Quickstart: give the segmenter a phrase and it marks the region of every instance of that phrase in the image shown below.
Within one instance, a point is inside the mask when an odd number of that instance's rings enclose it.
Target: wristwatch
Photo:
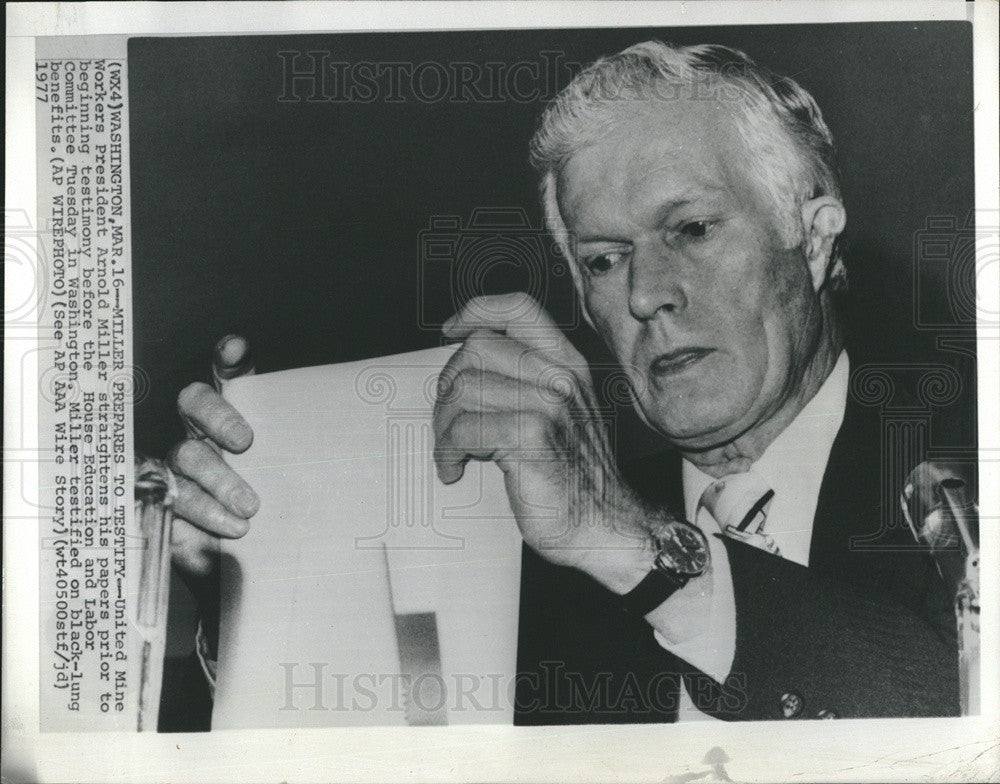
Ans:
[[[656,552],[652,570],[637,586],[621,597],[626,610],[633,615],[644,616],[655,609],[690,580],[703,574],[708,567],[710,560],[708,541],[703,532],[695,526],[681,520],[671,520],[656,527],[651,534]]]

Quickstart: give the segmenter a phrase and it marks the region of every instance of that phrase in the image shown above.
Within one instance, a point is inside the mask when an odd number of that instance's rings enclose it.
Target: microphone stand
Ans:
[[[970,496],[967,481],[961,476],[960,465],[928,460],[917,466],[908,477],[900,498],[904,515],[916,541],[928,547],[940,574],[954,597],[959,659],[959,695],[961,715],[978,715],[980,711],[980,635],[979,522],[978,508]]]

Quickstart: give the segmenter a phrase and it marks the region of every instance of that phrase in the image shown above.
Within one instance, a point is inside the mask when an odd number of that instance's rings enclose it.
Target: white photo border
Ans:
[[[852,720],[774,724],[716,723],[529,728],[511,727],[399,728],[218,732],[194,734],[38,733],[38,531],[29,502],[38,480],[29,475],[31,450],[37,448],[36,367],[31,337],[5,331],[4,502],[4,534],[3,715],[4,781],[557,781],[662,781],[701,769],[706,750],[718,746],[729,756],[728,773],[736,781],[799,781],[996,780],[1000,773],[1000,658],[998,652],[1000,576],[996,557],[983,559],[983,716],[958,719]],[[673,26],[970,19],[974,24],[976,209],[998,215],[997,2],[926,2],[629,2],[562,2],[100,3],[8,4],[7,14],[6,216],[21,210],[36,226],[34,92],[35,37],[74,35],[174,35],[613,26]],[[995,520],[1000,507],[1000,394],[1000,339],[981,330],[978,348],[981,509]],[[11,264],[5,264],[7,304],[24,301],[29,283]],[[981,549],[1000,554],[1000,530],[984,529]],[[1000,313],[1000,291],[981,291],[984,312]]]

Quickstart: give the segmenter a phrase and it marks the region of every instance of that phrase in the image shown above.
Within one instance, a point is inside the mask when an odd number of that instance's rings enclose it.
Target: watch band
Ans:
[[[669,574],[654,567],[633,589],[621,597],[624,607],[630,614],[640,617],[647,615],[655,609],[689,581],[688,577],[674,573]]]

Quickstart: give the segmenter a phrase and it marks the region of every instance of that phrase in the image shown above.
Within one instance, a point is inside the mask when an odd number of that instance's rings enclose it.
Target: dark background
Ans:
[[[252,340],[258,371],[358,359],[439,345],[440,334],[419,321],[441,322],[461,304],[444,263],[421,264],[420,238],[434,216],[455,215],[467,223],[473,208],[522,207],[535,228],[541,225],[534,175],[527,163],[527,145],[545,100],[483,102],[415,99],[338,102],[280,101],[286,89],[281,51],[330,51],[330,62],[542,62],[542,52],[561,52],[558,88],[573,76],[566,63],[586,63],[639,41],[658,38],[680,44],[721,43],[744,50],[758,62],[795,79],[815,96],[838,144],[848,225],[845,235],[851,292],[844,309],[852,329],[852,366],[881,361],[947,363],[963,377],[961,398],[935,414],[934,443],[967,446],[975,444],[973,312],[954,293],[973,290],[972,266],[954,263],[955,248],[970,232],[938,231],[952,246],[942,261],[923,263],[921,245],[927,218],[943,215],[961,228],[973,209],[971,25],[951,22],[689,28],[459,32],[132,39],[129,46],[133,252],[134,354],[144,393],[134,406],[137,448],[161,456],[182,433],[175,409],[176,392],[192,380],[207,380],[213,343],[224,334],[237,331]],[[570,278],[550,257],[541,300],[563,324],[573,322],[575,315]],[[521,290],[538,280],[525,264],[509,258],[485,271],[480,293]],[[191,649],[192,613],[185,594],[178,589],[171,618],[171,652]],[[632,455],[659,445],[630,412],[622,410],[619,452]],[[611,361],[590,331],[581,325],[567,331],[588,358],[600,364]],[[939,337],[955,334],[966,351],[936,348]],[[312,93],[308,85],[296,82],[295,93],[304,99]]]

